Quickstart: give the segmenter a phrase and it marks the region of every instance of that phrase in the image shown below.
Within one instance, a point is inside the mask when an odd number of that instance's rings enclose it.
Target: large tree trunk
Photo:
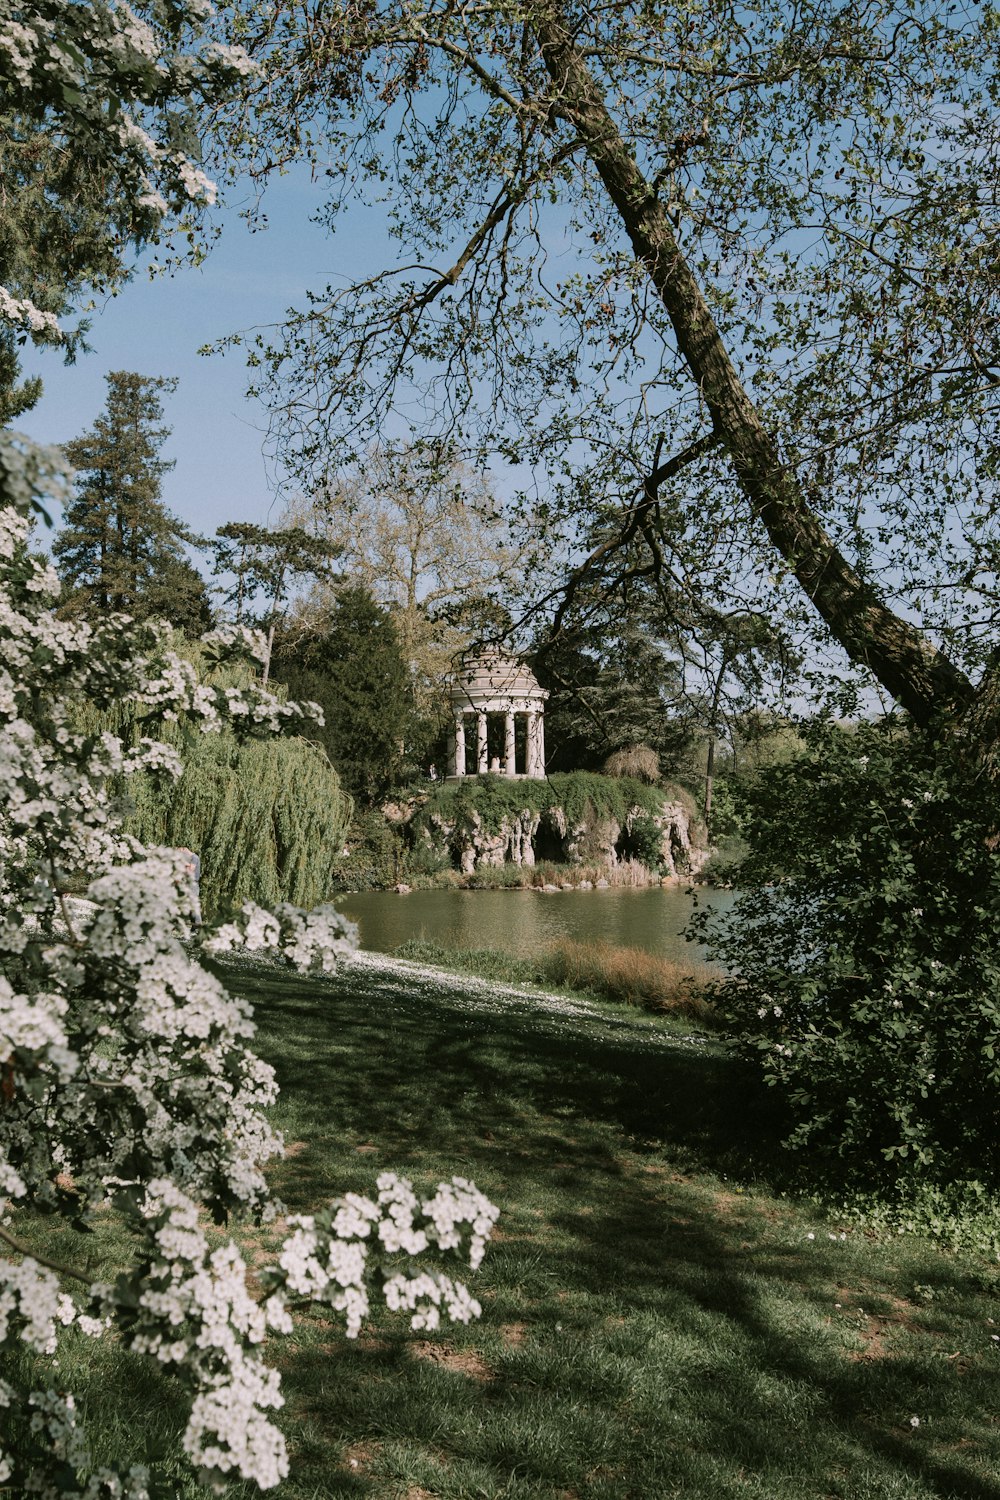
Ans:
[[[918,724],[924,724],[971,699],[973,689],[964,674],[913,625],[893,613],[838,549],[820,521],[791,468],[783,464],[776,441],[766,429],[729,356],[707,304],[683,254],[664,207],[629,150],[559,11],[540,6],[534,28],[555,92],[553,109],[573,126],[616,207],[640,261],[645,265],[672,323],[677,341],[755,515],[834,635],[854,662],[865,665]]]

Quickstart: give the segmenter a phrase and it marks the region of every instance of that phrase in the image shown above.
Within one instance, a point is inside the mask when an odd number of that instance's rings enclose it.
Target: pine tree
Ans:
[[[219,528],[211,545],[216,559],[214,572],[235,574],[235,581],[229,592],[223,592],[223,603],[234,607],[236,623],[250,619],[267,631],[267,650],[262,681],[266,684],[269,675],[276,628],[286,609],[289,591],[296,579],[311,577],[315,580],[329,580],[332,576],[332,563],[342,549],[338,544],[313,534],[298,524],[283,528],[268,528],[245,522],[232,522]],[[255,612],[249,606],[259,596],[264,596],[264,608]]]
[[[195,542],[194,536],[161,502],[161,479],[174,465],[159,455],[170,429],[162,425],[162,394],[175,390],[176,380],[147,377],[129,371],[109,373],[107,405],[91,431],[65,445],[65,453],[78,472],[75,498],[66,509],[64,525],[52,548],[65,587],[64,610],[68,614],[96,617],[119,611],[138,619],[160,616],[190,634],[198,634],[210,621],[205,585],[185,555],[185,545]]]

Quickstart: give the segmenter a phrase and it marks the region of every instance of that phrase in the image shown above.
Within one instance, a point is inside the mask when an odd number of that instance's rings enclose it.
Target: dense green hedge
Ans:
[[[808,1152],[812,1169],[824,1156],[857,1182],[953,1183],[960,1178],[1000,1181],[996,1145],[1000,1132],[1000,873],[995,786],[962,767],[950,742],[940,744],[891,722],[846,731],[834,725],[813,725],[798,760],[770,768],[748,783],[746,828],[751,851],[736,877],[742,893],[725,917],[700,924],[714,930],[711,952],[732,975],[715,997],[789,1108],[790,1144]]]
[[[681,801],[693,813],[693,802],[688,793],[676,786],[657,788],[630,778],[616,778],[588,772],[557,773],[544,780],[523,779],[515,780],[494,774],[439,785],[414,821],[414,829],[428,825],[434,814],[448,821],[469,821],[475,812],[486,832],[497,832],[506,819],[526,809],[542,812],[558,807],[563,809],[570,824],[591,823],[610,817],[623,824],[630,810],[638,806],[651,816],[658,816],[666,802]]]

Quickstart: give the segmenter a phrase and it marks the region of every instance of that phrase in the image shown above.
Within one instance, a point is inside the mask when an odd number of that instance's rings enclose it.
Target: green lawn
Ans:
[[[473,1178],[503,1209],[499,1233],[472,1285],[484,1308],[481,1322],[428,1339],[386,1322],[351,1343],[325,1318],[308,1316],[273,1352],[283,1371],[293,1475],[282,1493],[294,1498],[604,1500],[848,1497],[852,1500],[1000,1499],[1000,1325],[997,1265],[905,1236],[880,1241],[821,1218],[813,1205],[770,1194],[763,1185],[775,1153],[763,1111],[722,1043],[663,1022],[566,997],[551,1011],[526,995],[501,1001],[491,985],[453,976],[441,983],[368,965],[322,981],[243,967],[227,977],[257,1005],[260,1049],[277,1067],[283,1091],[279,1117],[292,1150],[276,1174],[276,1188],[292,1210],[305,1210],[346,1189],[369,1191],[379,1170],[397,1168],[423,1186],[456,1172]],[[137,1383],[126,1362],[98,1351],[98,1381],[87,1403],[155,1435],[171,1420],[152,1376]]]

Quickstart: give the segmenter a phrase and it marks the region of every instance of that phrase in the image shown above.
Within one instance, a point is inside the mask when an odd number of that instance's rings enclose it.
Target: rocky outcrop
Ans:
[[[677,880],[689,878],[699,873],[709,856],[709,848],[695,844],[692,838],[692,818],[687,808],[682,802],[665,803],[660,814],[653,819],[661,831],[660,851],[665,877]]]
[[[528,807],[504,816],[496,829],[487,829],[475,808],[450,818],[437,811],[430,813],[419,828],[418,838],[441,855],[446,855],[467,875],[480,868],[508,864],[532,866],[541,858],[574,865],[601,865],[611,869],[624,860],[640,857],[637,845],[640,828],[647,836],[650,826],[658,834],[661,871],[651,873],[651,879],[681,880],[695,876],[708,855],[693,839],[691,813],[680,801],[664,803],[658,815],[637,805],[629,809],[623,823],[610,816],[595,817],[589,822],[570,822],[563,807],[553,806],[540,813]]]
[[[558,841],[559,849],[556,857],[563,862],[573,864],[591,863],[612,865],[617,862],[615,846],[620,837],[621,827],[614,818],[596,816],[590,821],[582,821],[570,824],[563,809],[556,805],[543,814],[547,829]]]
[[[496,832],[486,830],[476,809],[456,820],[449,820],[439,813],[432,813],[421,826],[419,835],[425,844],[441,854],[449,854],[464,874],[472,874],[475,869],[487,866],[502,866],[507,863],[530,866],[535,864],[534,840],[540,823],[540,814],[532,809],[527,808],[503,818]]]

